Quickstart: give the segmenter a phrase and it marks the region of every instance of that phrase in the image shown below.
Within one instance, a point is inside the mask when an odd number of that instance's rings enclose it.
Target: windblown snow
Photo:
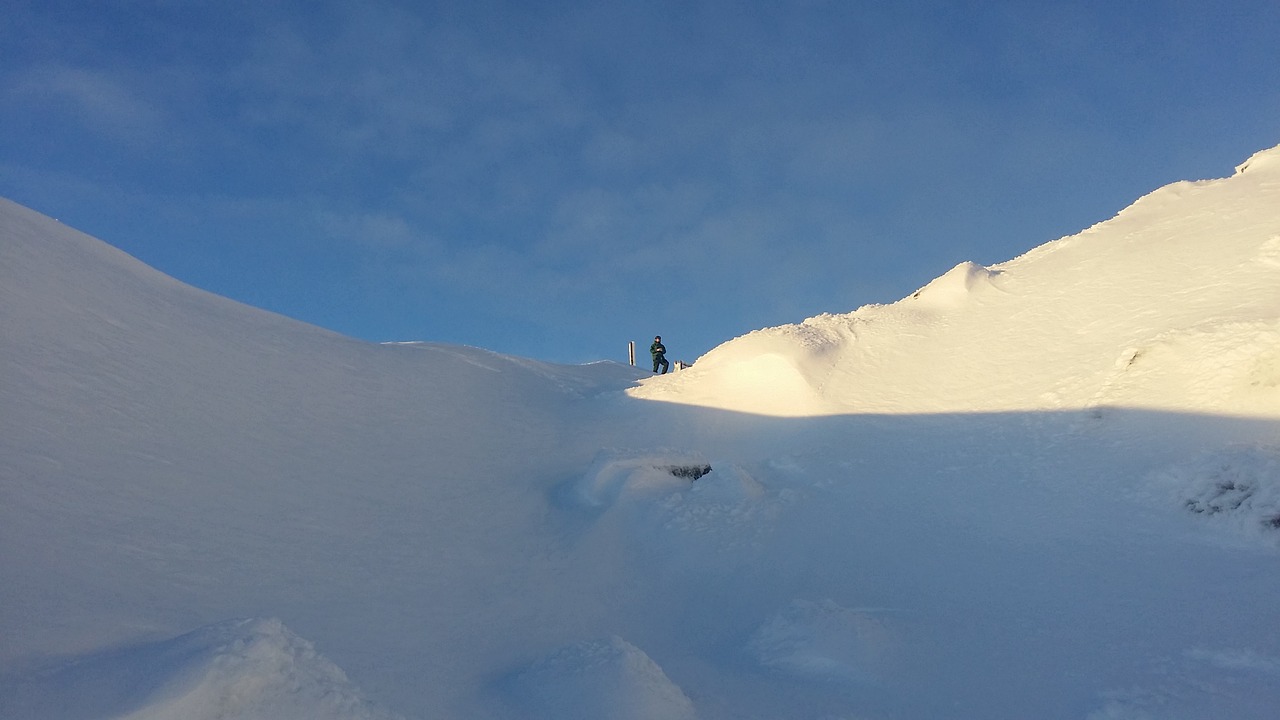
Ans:
[[[552,718],[1271,720],[1280,706],[1280,372],[1280,147],[1258,153],[1225,179],[1175,183],[1145,196],[1114,218],[995,266],[963,263],[897,303],[820,317],[731,339],[682,372],[656,377],[610,362],[568,367],[437,343],[366,344],[211,295],[168,278],[101,242],[7,201],[0,201],[0,716],[7,719]]]

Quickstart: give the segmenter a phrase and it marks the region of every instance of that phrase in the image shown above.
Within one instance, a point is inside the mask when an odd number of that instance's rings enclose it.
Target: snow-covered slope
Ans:
[[[325,598],[325,609],[285,621],[302,628],[329,623],[329,613],[345,616],[342,634],[367,636],[360,643],[400,642],[419,634],[433,647],[412,673],[430,675],[442,695],[475,683],[458,677],[473,673],[474,624],[522,624],[521,613],[474,617],[477,603],[537,612],[538,600],[520,597],[521,576],[534,571],[533,524],[541,521],[544,487],[512,479],[556,477],[591,460],[558,450],[567,405],[635,378],[634,370],[609,363],[568,369],[471,348],[427,344],[373,345],[348,339],[182,285],[94,239],[5,201],[0,204],[0,408],[0,547],[3,551],[1,663],[35,653],[76,654],[237,617],[271,617],[281,598]],[[517,576],[488,572],[494,561]]]
[[[1280,415],[1280,147],[1256,154],[1227,179],[1176,183],[1152,192],[1110,220],[989,268],[964,262],[909,297],[892,305],[865,307],[846,315],[825,315],[794,325],[757,331],[716,348],[678,378],[634,391],[640,397],[769,414],[800,415],[853,412],[956,412],[1074,408],[1111,405],[1270,416]]]
[[[655,379],[611,362],[569,368],[438,343],[368,345],[211,295],[174,281],[90,237],[0,200],[0,718],[645,718],[1272,719],[1280,702],[1280,573],[1280,421],[1277,409],[1277,274],[1280,270],[1280,148],[1255,155],[1233,178],[1164,187],[1106,223],[990,269],[964,263],[903,302],[757,332],[722,345],[689,370]]]

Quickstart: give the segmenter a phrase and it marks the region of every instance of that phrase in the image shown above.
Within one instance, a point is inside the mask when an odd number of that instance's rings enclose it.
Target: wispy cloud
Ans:
[[[1276,9],[1220,14],[1164,2],[1168,23],[1146,27],[1147,10],[953,3],[788,3],[748,8],[728,1],[562,4],[507,2],[262,2],[89,4],[72,14],[30,5],[0,35],[22,60],[0,72],[0,121],[11,136],[54,128],[38,152],[0,137],[13,178],[38,176],[41,168],[127,186],[139,211],[168,206],[234,234],[261,218],[260,242],[317,249],[290,270],[302,274],[330,258],[318,278],[351,272],[348,287],[377,288],[412,317],[416,303],[476,321],[547,330],[571,317],[611,334],[621,318],[740,330],[899,297],[961,260],[998,261],[1096,220],[1161,182],[1116,159],[1121,147],[1157,162],[1195,151],[1190,143],[1167,143],[1170,108],[1195,108],[1183,125],[1274,117],[1274,113],[1207,109],[1200,101],[1221,91],[1274,87],[1275,65],[1258,65],[1256,81],[1211,82],[1230,64],[1216,53],[1208,64],[1194,43],[1230,36],[1248,59],[1271,53]],[[1254,92],[1255,108],[1274,108],[1274,93]],[[1174,93],[1170,62],[1192,93]],[[114,151],[86,170],[85,159],[106,147]]]
[[[501,48],[483,44],[475,34],[393,6],[377,4],[323,4],[314,15],[294,16],[254,37],[231,77],[242,118],[250,125],[291,128],[337,152],[359,152],[394,159],[430,159],[444,141],[461,142],[483,157],[497,159],[549,129],[573,127],[577,114],[552,70],[528,58],[504,54]]]
[[[70,115],[88,129],[107,135],[131,139],[147,138],[164,126],[164,110],[146,97],[127,76],[102,70],[60,65],[44,65],[24,69],[10,76],[7,94],[10,102],[24,106],[36,115]]]

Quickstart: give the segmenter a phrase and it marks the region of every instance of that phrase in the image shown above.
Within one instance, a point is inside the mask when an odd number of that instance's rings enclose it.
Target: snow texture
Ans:
[[[624,498],[661,495],[670,491],[687,487],[711,471],[711,466],[702,458],[676,452],[663,454],[606,452],[600,455],[576,487],[575,495],[582,504],[594,507],[611,505]]]
[[[1280,526],[1280,146],[1254,155],[1229,178],[1175,183],[1146,195],[1111,219],[993,266],[964,262],[902,301],[755,331],[721,344],[687,370],[658,377],[613,362],[566,367],[438,342],[367,344],[184,286],[97,240],[5,200],[0,207],[0,718],[226,718],[559,718],[1125,720],[1273,720],[1280,705]]]
[[[882,673],[892,667],[901,642],[888,620],[889,612],[844,608],[829,600],[818,602],[795,600],[767,622],[752,636],[749,646],[752,655],[764,666],[794,675],[859,684],[877,683]]]
[[[1176,464],[1157,475],[1157,481],[1172,488],[1175,502],[1179,502],[1190,513],[1200,516],[1208,523],[1219,524],[1245,537],[1280,546],[1280,446],[1234,446],[1205,453],[1187,462]]]

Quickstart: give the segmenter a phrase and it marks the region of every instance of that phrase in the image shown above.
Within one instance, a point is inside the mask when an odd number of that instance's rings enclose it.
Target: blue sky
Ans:
[[[5,0],[0,35],[0,194],[90,233],[197,287],[363,339],[448,341],[563,363],[625,358],[625,342],[663,334],[673,359],[690,360],[738,334],[819,314],[900,299],[964,259],[991,265],[1107,218],[1143,194],[1175,180],[1225,176],[1251,153],[1280,143],[1280,4],[1273,0],[1206,2],[656,2],[132,1]]]

